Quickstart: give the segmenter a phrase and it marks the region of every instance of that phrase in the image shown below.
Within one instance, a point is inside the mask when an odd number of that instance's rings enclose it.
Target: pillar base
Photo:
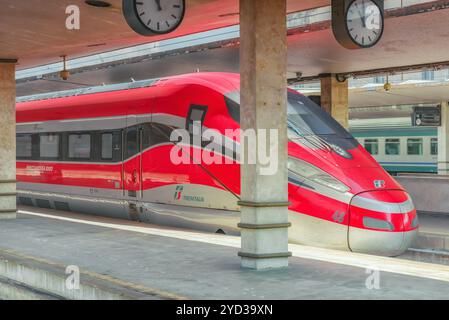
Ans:
[[[272,269],[287,268],[288,266],[288,257],[280,258],[252,258],[242,257],[241,260],[241,264],[242,268],[248,269],[259,270],[267,270]]]
[[[13,212],[9,213],[0,213],[0,220],[10,220],[15,219],[17,218],[17,214],[16,212]]]
[[[284,268],[288,267],[288,258],[292,255],[291,252],[280,253],[260,254],[246,253],[240,251],[238,255],[242,258],[241,263],[242,268],[246,268],[251,269],[260,270]]]
[[[267,207],[262,205],[265,203],[257,203],[259,205],[243,206],[241,210],[242,216],[242,221],[238,226],[242,229],[241,232],[242,245],[241,250],[238,254],[241,258],[241,264],[243,268],[249,268],[257,270],[288,267],[288,258],[292,255],[288,250],[288,229],[291,224],[287,221],[288,217],[287,202],[282,202],[284,206]]]

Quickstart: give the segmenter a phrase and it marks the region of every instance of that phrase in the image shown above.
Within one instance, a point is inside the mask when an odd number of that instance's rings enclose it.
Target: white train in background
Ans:
[[[415,127],[411,126],[411,119],[407,117],[399,118],[371,119],[353,119],[349,121],[349,131],[359,142],[387,171],[394,175],[398,173],[437,173],[438,140],[436,127]]]

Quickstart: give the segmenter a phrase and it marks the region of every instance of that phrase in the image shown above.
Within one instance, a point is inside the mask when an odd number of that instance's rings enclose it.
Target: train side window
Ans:
[[[237,91],[235,92],[234,92],[224,96],[225,101],[228,112],[232,119],[238,123],[240,123],[240,105],[239,100],[240,102],[240,96],[238,91]]]
[[[39,157],[42,159],[58,159],[60,155],[60,135],[58,134],[40,134],[39,139]]]
[[[207,110],[207,106],[195,105],[191,105],[191,106],[188,113],[187,119],[186,128],[190,134],[193,134],[193,128],[194,122],[200,122],[202,128],[203,125]]]
[[[385,142],[385,154],[388,155],[399,155],[400,153],[400,140],[395,138],[390,138],[392,139],[386,139]]]
[[[364,144],[365,149],[371,154],[373,155],[377,155],[379,151],[379,148],[378,139],[365,139]]]
[[[151,145],[151,127],[150,123],[146,123],[141,125],[141,129],[142,133],[141,135],[142,143],[141,142],[142,151],[150,147]]]
[[[165,125],[159,124],[154,122],[151,126],[151,130],[150,145],[152,146],[160,144],[169,143],[171,142],[170,139],[171,134],[173,130],[173,129]]]
[[[68,157],[71,159],[91,159],[91,135],[84,133],[82,134],[70,134],[68,138]]]
[[[100,132],[98,135],[98,143],[102,143],[101,144],[98,149],[98,156],[100,160],[104,162],[121,161],[122,159],[122,130],[114,130],[109,132]],[[94,152],[96,150],[91,150]]]
[[[17,134],[16,137],[16,155],[17,159],[30,159],[32,156],[32,134]]]
[[[103,133],[101,136],[101,159],[104,160],[112,160],[113,158],[113,134],[111,133]]]
[[[423,153],[423,145],[422,138],[411,138],[407,139],[407,154],[410,155],[422,155]]]
[[[135,155],[139,152],[139,140],[138,129],[136,126],[134,127],[127,128],[126,133],[126,159],[131,157]]]
[[[438,155],[438,139],[436,138],[431,138],[431,146],[430,151],[431,155]]]

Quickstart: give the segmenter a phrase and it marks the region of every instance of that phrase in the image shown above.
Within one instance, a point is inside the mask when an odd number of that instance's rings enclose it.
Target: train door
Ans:
[[[124,197],[128,202],[129,215],[132,220],[138,220],[138,203],[141,199],[142,189],[142,167],[140,150],[141,152],[141,129],[138,123],[136,116],[132,115],[127,116],[127,126],[123,133],[124,146],[123,151],[123,177]]]

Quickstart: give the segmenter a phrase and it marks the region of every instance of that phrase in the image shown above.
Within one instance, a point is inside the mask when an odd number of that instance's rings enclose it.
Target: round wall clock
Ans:
[[[379,0],[332,0],[332,26],[333,32],[338,42],[343,46],[349,49],[368,48],[373,46],[381,39],[384,28],[383,5],[383,1]]]
[[[147,36],[169,33],[173,31],[180,25],[183,20],[185,12],[185,0],[123,0],[122,6],[123,8],[123,13],[128,24],[134,31],[142,35]]]

